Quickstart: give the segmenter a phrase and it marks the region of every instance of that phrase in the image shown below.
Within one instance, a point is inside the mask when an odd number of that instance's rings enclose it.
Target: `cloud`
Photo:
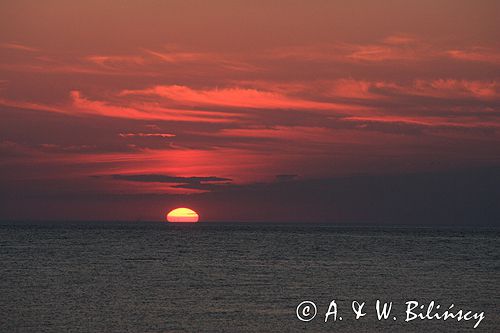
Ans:
[[[143,57],[134,55],[94,55],[85,57],[86,60],[101,66],[109,66],[129,64],[138,65],[143,65],[147,61]]]
[[[293,126],[277,126],[266,128],[246,128],[224,129],[216,133],[216,135],[231,138],[254,138],[267,139],[271,141],[276,141],[280,140],[284,142],[305,143],[313,144],[314,143],[325,143],[336,141],[334,129],[328,127],[325,121],[325,127]]]
[[[458,49],[448,50],[444,52],[446,56],[455,59],[463,61],[476,62],[482,62],[496,64],[500,64],[500,51],[496,49],[489,48],[483,47],[475,47],[477,48],[465,49]]]
[[[166,51],[155,51],[146,49],[145,52],[150,55],[154,56],[164,62],[170,63],[189,62],[193,62],[203,60],[213,60],[215,56],[211,54],[192,52],[185,52],[176,50]]]
[[[119,136],[122,137],[126,138],[129,137],[154,137],[167,138],[171,138],[176,136],[175,134],[167,133],[119,133]]]
[[[267,53],[268,58],[283,59],[291,59],[307,61],[336,62],[350,63],[363,62],[406,61],[417,61],[429,59],[438,55],[437,49],[430,44],[426,43],[421,40],[409,35],[390,35],[380,41],[372,43],[357,43],[340,42],[312,45],[276,48]]]
[[[159,59],[160,61],[169,65],[176,64],[204,65],[221,67],[233,71],[255,72],[262,69],[257,66],[252,64],[244,60],[244,56],[240,54],[233,54],[209,52],[199,52],[187,50],[184,50],[178,46],[173,45],[169,45],[160,50],[143,49],[147,56],[151,56],[156,59]]]
[[[164,120],[186,122],[205,122],[222,123],[235,121],[243,116],[228,112],[227,113],[199,110],[182,109],[176,108],[159,106],[156,102],[129,101],[126,105],[118,105],[105,101],[93,100],[83,97],[80,91],[72,91],[70,95],[73,107],[73,111],[80,113],[107,117],[122,118],[141,120]]]
[[[191,190],[204,191],[218,191],[230,189],[238,187],[238,185],[235,185],[231,183],[209,183],[201,182],[199,183],[192,183],[180,184],[172,186],[172,188],[181,189]]]
[[[126,175],[122,174],[111,175],[111,179],[118,180],[146,183],[163,183],[172,184],[171,188],[176,189],[182,189],[204,191],[214,191],[232,185],[232,179],[212,176],[202,177],[186,177],[172,176],[157,174],[130,174]]]
[[[40,50],[39,49],[25,45],[20,43],[14,42],[9,42],[5,43],[0,43],[0,47],[8,49],[23,51],[28,52],[37,52]]]
[[[500,51],[496,48],[484,46],[469,47],[465,46],[453,48],[430,41],[426,41],[415,36],[400,34],[388,36],[379,41],[368,43],[358,43],[340,42],[275,48],[266,53],[266,58],[273,59],[302,61],[350,63],[354,65],[360,63],[374,64],[391,61],[411,63],[423,61],[435,61],[445,59],[453,59],[470,62],[500,64]]]
[[[41,103],[21,101],[3,98],[0,98],[0,105],[7,107],[40,111],[59,113],[68,113],[64,109],[57,106],[50,105]]]
[[[346,57],[353,60],[358,61],[373,62],[392,61],[396,60],[401,61],[414,61],[423,60],[426,58],[419,51],[412,48],[403,48],[400,44],[392,45],[362,45],[345,47],[352,49]]]
[[[136,174],[128,175],[116,174],[111,176],[113,179],[122,180],[141,182],[148,182],[171,183],[190,183],[211,182],[232,181],[232,179],[212,176],[204,177],[181,177],[164,175],[154,174]]]
[[[405,135],[410,135],[421,134],[425,131],[432,133],[439,133],[447,131],[472,132],[480,133],[490,135],[494,134],[500,130],[500,126],[496,123],[492,122],[490,123],[482,121],[468,122],[459,122],[442,118],[418,118],[389,116],[383,117],[345,117],[338,120],[342,122],[352,123],[356,128],[366,130],[371,130],[390,133],[399,133]]]
[[[409,94],[425,96],[446,98],[469,97],[480,99],[500,99],[500,84],[495,81],[462,80],[452,79],[438,79],[436,80],[416,80],[413,86],[407,87],[403,87],[391,86],[393,90]]]
[[[11,141],[7,140],[2,140],[4,141],[0,141],[0,155],[4,157],[5,158],[14,158],[28,156],[30,155],[31,151],[29,148],[16,142]]]
[[[169,86],[154,86],[156,87],[140,90],[126,90],[121,93],[122,96],[128,96],[132,95],[141,96],[155,96],[163,98],[180,105],[197,106],[216,106],[227,107],[250,108],[265,108],[288,109],[320,109],[322,110],[331,109],[338,106],[333,104],[310,101],[290,97],[280,93],[269,91],[261,91],[256,89],[238,88],[194,89],[190,87],[175,85]]]
[[[38,145],[41,149],[45,151],[62,152],[82,152],[91,151],[93,152],[97,150],[97,147],[94,145],[63,145],[55,144],[43,143]]]
[[[493,133],[498,127],[498,112],[494,112],[500,101],[500,87],[497,81],[442,79],[425,80],[419,79],[409,82],[374,80],[356,80],[351,78],[316,82],[310,85],[290,83],[290,90],[286,84],[250,82],[242,83],[244,87],[199,89],[187,86],[171,85],[132,90],[127,90],[92,99],[86,97],[79,91],[71,91],[69,104],[53,105],[0,99],[0,105],[68,114],[74,116],[95,116],[145,121],[162,121],[185,122],[185,126],[177,127],[177,134],[158,132],[119,132],[118,136],[124,138],[176,138],[176,146],[181,147],[201,147],[194,142],[202,142],[204,147],[222,146],[257,147],[264,141],[288,140],[294,142],[315,144],[335,142],[335,130],[348,128],[360,131],[382,131],[388,133],[411,134],[421,134],[423,129],[433,129],[434,133],[440,129],[461,131],[465,129],[477,130],[483,133]],[[479,119],[482,113],[489,118]],[[260,88],[246,88],[252,84]]]
[[[10,64],[4,63],[0,65],[0,69],[1,69],[7,72],[40,73],[75,75],[87,75],[110,76],[157,76],[157,73],[149,73],[145,71],[137,72],[125,71],[121,71],[114,69],[94,66],[94,67],[84,65],[76,63],[39,63],[33,62],[31,63],[20,63]]]
[[[188,73],[195,75],[199,75],[208,70],[214,73],[226,72],[230,73],[239,72],[256,72],[262,70],[259,66],[246,61],[245,56],[241,54],[232,54],[189,50],[176,46],[170,46],[159,49],[153,49],[141,48],[136,51],[129,54],[95,54],[82,57],[85,63],[81,64],[73,60],[73,65],[87,67],[89,71],[93,70],[103,74],[107,73],[111,75],[156,76],[170,76],[164,74],[166,70],[170,74],[177,73],[182,76]]]
[[[368,100],[379,101],[392,101],[397,102],[406,97],[426,97],[419,100],[414,100],[415,104],[422,103],[427,103],[432,100],[424,98],[431,98],[435,101],[439,99],[450,102],[449,107],[453,105],[452,100],[462,99],[477,100],[477,105],[484,105],[483,101],[491,101],[500,100],[500,84],[495,80],[488,81],[456,79],[447,78],[445,79],[433,79],[429,80],[417,79],[411,82],[402,83],[387,81],[377,81],[346,79],[340,79],[327,84],[330,88],[327,91],[325,95],[333,97],[337,97],[350,99],[352,103],[356,103],[356,100],[363,100],[363,103]]]

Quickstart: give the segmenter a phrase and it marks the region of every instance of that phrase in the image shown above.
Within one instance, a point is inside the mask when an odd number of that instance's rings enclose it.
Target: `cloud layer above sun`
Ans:
[[[31,196],[66,195],[181,194],[221,191],[257,183],[279,183],[280,175],[292,175],[286,181],[328,178],[347,175],[413,172],[492,166],[500,164],[500,45],[498,41],[498,4],[494,1],[417,1],[399,4],[362,1],[339,3],[318,1],[290,2],[286,5],[232,1],[214,1],[201,4],[188,1],[85,2],[78,4],[62,1],[43,2],[9,2],[0,5],[0,111],[2,115],[0,143],[2,181],[5,193],[18,191]]]

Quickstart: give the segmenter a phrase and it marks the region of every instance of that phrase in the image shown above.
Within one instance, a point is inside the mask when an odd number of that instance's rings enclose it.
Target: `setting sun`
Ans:
[[[182,223],[194,223],[199,221],[199,215],[194,211],[188,208],[176,208],[168,213],[167,216],[167,222]]]

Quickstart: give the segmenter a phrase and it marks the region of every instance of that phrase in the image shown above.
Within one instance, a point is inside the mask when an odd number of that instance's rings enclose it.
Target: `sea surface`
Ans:
[[[166,223],[4,223],[0,224],[0,332],[355,332],[500,332],[500,231],[496,229],[452,228],[348,227],[317,224],[272,224],[200,223],[193,225],[174,225]],[[416,320],[405,322],[406,303],[410,299],[426,305],[433,300],[446,310],[452,303],[455,310],[461,309],[484,313],[485,319],[474,329],[475,320],[468,321]],[[317,305],[317,316],[309,322],[299,321],[296,312],[297,305],[307,299]],[[375,305],[377,299],[386,302],[393,301],[391,316],[386,320],[377,320]],[[338,318],[324,323],[325,314],[332,299],[337,303]],[[356,320],[351,305],[354,300],[365,303],[365,316]]]

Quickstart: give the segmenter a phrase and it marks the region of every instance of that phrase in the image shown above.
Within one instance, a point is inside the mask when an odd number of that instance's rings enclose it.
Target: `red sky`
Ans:
[[[208,220],[264,220],[275,215],[262,212],[250,218],[248,207],[267,207],[255,196],[245,209],[245,201],[217,203],[211,193],[285,182],[304,182],[358,175],[388,175],[500,167],[500,52],[498,15],[500,11],[499,1],[316,1],[86,1],[78,3],[65,1],[13,1],[0,3],[0,142],[3,219],[161,219],[163,212],[179,203],[195,203]]]

